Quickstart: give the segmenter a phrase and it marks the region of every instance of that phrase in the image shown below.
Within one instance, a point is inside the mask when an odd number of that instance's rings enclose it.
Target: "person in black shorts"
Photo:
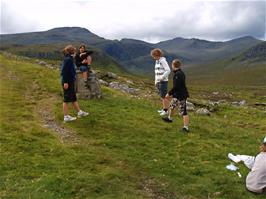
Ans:
[[[176,107],[179,107],[179,114],[183,117],[183,121],[184,125],[182,129],[182,131],[187,132],[189,132],[188,126],[189,124],[189,117],[187,113],[186,102],[186,101],[189,96],[185,81],[185,75],[183,71],[181,69],[181,63],[178,59],[174,59],[172,63],[172,68],[174,73],[173,80],[173,87],[168,93],[166,96],[170,101],[171,96],[172,98],[168,111],[168,117],[161,118],[166,122],[172,122],[172,117],[175,113]]]
[[[64,95],[63,109],[64,115],[64,122],[68,122],[71,121],[76,120],[76,117],[71,117],[68,113],[68,104],[70,101],[77,112],[78,117],[86,116],[89,114],[86,112],[81,110],[78,104],[75,89],[76,72],[74,62],[74,58],[76,51],[76,50],[72,45],[68,45],[63,49],[64,59],[61,68],[61,78]]]

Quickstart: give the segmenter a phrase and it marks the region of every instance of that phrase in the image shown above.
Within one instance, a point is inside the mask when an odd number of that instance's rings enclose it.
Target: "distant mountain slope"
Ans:
[[[266,62],[266,41],[264,41],[250,48],[244,52],[239,56],[239,58],[241,61],[258,62]]]
[[[58,59],[57,58],[61,56],[61,49],[64,45],[73,44],[78,47],[82,43],[84,43],[97,52],[94,56],[94,59],[100,62],[100,65],[110,65],[110,63],[127,71],[135,73],[152,72],[154,62],[150,56],[150,51],[154,48],[158,47],[162,49],[169,62],[175,58],[179,58],[186,65],[208,64],[215,61],[229,59],[240,56],[240,53],[244,52],[262,42],[252,37],[243,37],[225,42],[215,42],[197,39],[193,39],[177,38],[153,44],[146,42],[134,39],[110,40],[100,37],[84,28],[76,27],[64,27],[62,28],[55,28],[47,31],[39,32],[15,34],[0,35],[1,45],[0,49],[10,51],[24,55],[33,57]],[[251,52],[255,52],[263,50],[259,47]],[[246,57],[249,55],[243,55],[242,56]]]
[[[194,63],[203,62],[201,63],[207,62],[214,61],[218,59],[222,59],[230,57],[237,55],[241,52],[261,42],[261,41],[256,39],[252,37],[243,37],[236,39],[225,42],[212,42],[204,40],[194,39],[175,38],[175,39],[160,42],[155,45],[171,53],[175,53],[181,56],[187,57]]]
[[[12,44],[23,45],[44,44],[65,43],[77,42],[93,44],[101,43],[101,42],[105,41],[105,39],[100,37],[95,34],[84,28],[74,27],[65,27],[61,28],[55,28],[47,31],[37,32],[24,33],[14,34],[5,34],[0,36],[1,40],[1,45],[5,46],[8,45]]]

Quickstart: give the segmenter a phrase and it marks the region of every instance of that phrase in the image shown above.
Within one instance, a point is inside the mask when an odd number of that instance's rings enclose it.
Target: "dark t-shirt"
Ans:
[[[180,69],[174,71],[173,82],[173,87],[168,93],[174,97],[172,98],[176,98],[180,100],[181,100],[185,99],[189,97],[189,94],[186,85],[185,80],[185,76],[184,72]]]
[[[84,54],[81,55],[81,53],[77,53],[75,57],[75,62],[77,67],[79,67],[83,65],[86,66],[88,66],[88,64],[86,63],[83,64],[82,61],[86,59],[88,59],[86,58],[94,52],[92,51],[84,51]]]

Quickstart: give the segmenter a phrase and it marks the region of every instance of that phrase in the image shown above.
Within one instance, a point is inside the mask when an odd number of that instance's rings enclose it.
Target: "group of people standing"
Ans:
[[[173,80],[173,87],[168,93],[167,89],[168,81],[168,77],[171,71],[165,57],[163,57],[163,53],[161,49],[156,48],[151,51],[151,55],[155,60],[155,84],[159,92],[161,99],[162,99],[163,109],[159,111],[160,115],[164,116],[168,115],[168,117],[161,118],[166,122],[171,122],[173,121],[172,117],[175,113],[176,107],[180,107],[180,113],[183,117],[184,125],[182,129],[185,132],[189,132],[188,126],[189,122],[189,119],[186,108],[186,100],[189,95],[186,87],[185,80],[185,75],[181,69],[181,62],[177,59],[173,60],[172,64],[172,68],[174,73]],[[94,52],[90,51],[87,51],[85,45],[81,45],[79,48],[79,52],[77,54],[75,46],[69,45],[63,49],[64,59],[61,68],[61,81],[63,89],[64,96],[63,107],[64,118],[64,122],[67,122],[75,120],[79,117],[87,116],[89,113],[81,110],[77,101],[76,93],[75,89],[76,71],[76,67],[81,71],[85,86],[89,87],[89,83],[88,81],[92,59],[90,55]],[[69,115],[68,107],[68,103],[72,103],[73,107],[77,112],[77,117],[73,117]]]
[[[186,85],[186,80],[185,75],[181,68],[181,61],[177,59],[172,60],[173,80],[173,87],[168,92],[168,78],[171,72],[170,68],[165,57],[163,57],[163,53],[161,49],[157,48],[151,51],[151,55],[155,61],[155,85],[158,90],[160,97],[161,97],[163,109],[158,111],[161,116],[168,116],[161,119],[166,122],[173,122],[172,118],[175,112],[177,107],[179,108],[179,113],[183,118],[183,127],[181,130],[186,133],[190,132],[189,131],[189,117],[187,111],[186,101],[189,95]]]

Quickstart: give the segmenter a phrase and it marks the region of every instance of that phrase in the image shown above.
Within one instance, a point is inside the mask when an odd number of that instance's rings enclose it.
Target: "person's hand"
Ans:
[[[87,60],[83,60],[82,63],[83,64],[87,63]]]
[[[170,99],[172,96],[167,93],[165,97],[166,99],[170,100]]]
[[[64,87],[65,90],[67,90],[69,86],[68,83],[64,83],[63,87]]]
[[[260,151],[262,152],[266,152],[266,145],[262,144],[260,147]]]

